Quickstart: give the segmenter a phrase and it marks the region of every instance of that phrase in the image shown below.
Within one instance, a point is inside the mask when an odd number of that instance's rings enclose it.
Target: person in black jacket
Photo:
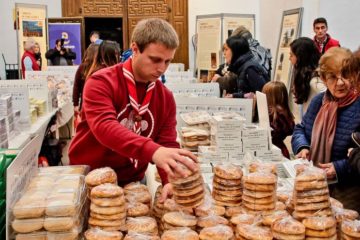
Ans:
[[[268,75],[266,71],[258,62],[254,60],[253,55],[250,50],[249,43],[245,38],[237,36],[230,36],[226,41],[224,48],[225,61],[229,64],[228,70],[236,74],[235,92],[227,95],[224,97],[231,98],[253,98],[256,91],[261,91],[266,82],[269,80]]]
[[[347,78],[352,79],[352,83],[353,85],[356,89],[359,94],[360,88],[360,48],[354,52],[352,56],[349,60],[345,62],[342,71],[342,75]],[[358,128],[358,131],[351,134],[351,136],[354,144],[357,147],[349,149],[349,157],[348,161],[350,166],[354,170],[359,174],[360,174],[360,133]]]
[[[73,65],[73,60],[76,59],[76,53],[71,51],[71,49],[67,48],[64,47],[64,40],[62,39],[57,39],[55,43],[56,44],[54,49],[50,49],[46,52],[45,57],[50,61],[49,65],[56,66],[60,66]]]

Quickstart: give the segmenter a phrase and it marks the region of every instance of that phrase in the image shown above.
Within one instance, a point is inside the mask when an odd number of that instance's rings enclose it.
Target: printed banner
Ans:
[[[15,7],[17,22],[18,30],[17,34],[18,38],[18,49],[19,67],[21,67],[21,59],[24,52],[24,45],[25,41],[29,38],[33,38],[39,45],[41,55],[42,59],[42,70],[46,68],[46,60],[45,56],[46,50],[46,41],[47,37],[46,26],[46,21],[47,13],[45,5],[29,4],[20,4],[16,3]]]
[[[48,25],[49,39],[49,48],[53,48],[55,47],[55,43],[57,39],[63,39],[64,41],[64,47],[67,48],[76,53],[76,59],[73,61],[74,65],[79,65],[81,62],[82,57],[81,54],[81,24],[79,23],[49,23]]]

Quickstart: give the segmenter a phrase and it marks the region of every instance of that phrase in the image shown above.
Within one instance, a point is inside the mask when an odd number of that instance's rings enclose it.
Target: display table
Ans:
[[[9,148],[11,149],[15,148],[16,149],[20,149],[24,147],[31,139],[37,135],[39,135],[42,140],[45,135],[46,128],[52,117],[57,113],[57,126],[60,127],[64,125],[72,118],[73,112],[73,108],[72,103],[67,103],[61,106],[50,112],[49,112],[43,116],[39,117],[37,121],[33,124],[32,124],[30,128],[22,132],[9,141]]]

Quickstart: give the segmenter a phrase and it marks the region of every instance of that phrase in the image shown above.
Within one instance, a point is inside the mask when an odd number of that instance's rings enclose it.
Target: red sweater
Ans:
[[[324,44],[324,46],[321,52],[321,47],[319,42],[317,41],[315,37],[314,38],[314,42],[318,49],[320,53],[320,54],[324,54],[326,51],[332,47],[340,47],[340,45],[339,41],[333,38],[328,34],[327,35],[327,39]]]
[[[155,151],[161,146],[178,148],[179,144],[176,141],[176,105],[172,94],[159,80],[154,89],[148,112],[142,116],[142,132],[141,136],[134,133],[126,127],[128,117],[131,111],[126,83],[122,69],[122,63],[117,65],[104,69],[100,70],[92,75],[86,82],[83,94],[83,102],[81,114],[81,122],[77,128],[76,134],[71,143],[69,151],[70,164],[87,164],[93,169],[108,166],[112,168],[117,172],[119,184],[122,185],[133,181],[137,181],[142,179]],[[139,102],[144,98],[146,91],[146,84],[141,83],[137,83],[137,91]],[[162,169],[158,169],[164,185],[168,182],[166,174]],[[134,158],[138,160],[138,167],[134,168],[133,164],[130,161],[130,157]]]
[[[25,70],[26,72],[24,61],[25,58],[28,57],[31,59],[32,63],[32,70],[35,71],[40,71],[40,68],[36,61],[35,54],[29,51],[25,51],[21,59],[22,76],[23,79],[25,79]]]

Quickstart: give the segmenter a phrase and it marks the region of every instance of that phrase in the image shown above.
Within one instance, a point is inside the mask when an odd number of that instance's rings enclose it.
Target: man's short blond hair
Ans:
[[[138,23],[133,31],[131,41],[136,43],[141,53],[149,44],[154,43],[158,43],[163,44],[166,48],[171,49],[176,49],[179,45],[179,39],[177,34],[174,28],[169,23],[164,20],[157,18],[150,18],[139,21]]]
[[[29,38],[25,41],[24,46],[24,50],[28,51],[30,50],[35,46],[36,42],[33,38]]]

